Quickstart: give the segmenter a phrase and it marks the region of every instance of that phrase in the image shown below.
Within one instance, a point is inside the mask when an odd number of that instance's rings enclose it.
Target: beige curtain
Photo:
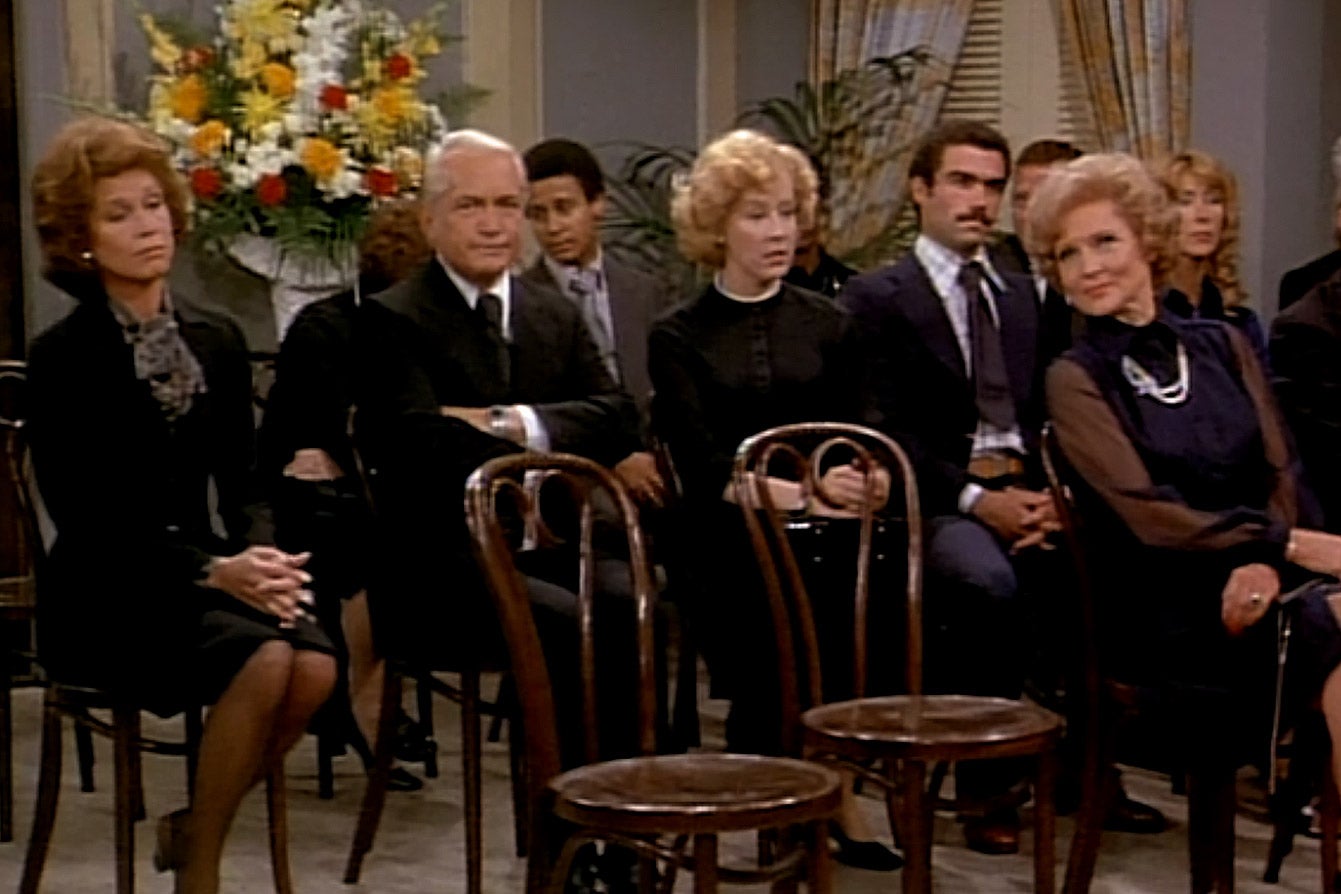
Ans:
[[[1148,160],[1187,147],[1190,116],[1190,77],[1189,0],[1054,0],[1063,41],[1068,41],[1082,73],[1101,148],[1111,151],[1126,151]]]
[[[822,158],[831,184],[826,242],[829,251],[861,267],[886,261],[899,241],[897,222],[905,198],[908,162],[917,138],[936,122],[967,32],[974,0],[812,0],[810,79],[819,92],[828,84],[841,84],[841,112],[828,122],[831,134],[828,157]],[[918,62],[903,66],[880,65],[879,60],[917,49]]]

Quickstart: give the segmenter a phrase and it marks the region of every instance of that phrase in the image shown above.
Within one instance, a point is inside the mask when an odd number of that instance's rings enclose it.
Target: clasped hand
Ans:
[[[831,467],[821,477],[818,488],[824,495],[823,499],[817,494],[811,497],[808,508],[813,514],[834,517],[853,517],[859,513],[866,498],[867,474],[856,462]],[[878,466],[871,474],[873,490],[873,509],[878,510],[884,507],[889,498],[891,480],[888,470]]]
[[[261,611],[278,617],[284,625],[292,625],[316,600],[307,586],[313,578],[303,567],[312,555],[308,552],[290,554],[270,546],[252,546],[233,556],[214,558],[203,585],[220,590]]]
[[[972,513],[1004,540],[1010,543],[1012,553],[1036,546],[1047,547],[1046,537],[1061,528],[1051,494],[1012,486],[999,490],[984,490],[972,508]]]

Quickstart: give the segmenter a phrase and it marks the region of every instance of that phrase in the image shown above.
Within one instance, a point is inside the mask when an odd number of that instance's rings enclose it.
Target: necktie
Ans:
[[[569,279],[569,291],[575,298],[584,321],[592,337],[604,364],[614,380],[619,382],[618,367],[614,350],[613,339],[599,305],[599,274],[596,270],[580,269],[572,272]]]
[[[494,371],[506,390],[510,373],[510,356],[508,347],[503,334],[502,307],[501,299],[492,293],[484,292],[479,295],[475,310],[483,325],[487,342],[495,363]]]
[[[977,262],[969,261],[960,268],[958,280],[967,300],[975,396],[979,419],[1001,431],[1015,427],[1015,411],[1002,349],[999,330],[993,317],[989,301],[982,288],[982,266]]]

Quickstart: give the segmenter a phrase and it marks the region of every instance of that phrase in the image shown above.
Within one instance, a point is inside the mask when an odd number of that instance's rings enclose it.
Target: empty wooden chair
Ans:
[[[1034,757],[1038,767],[1035,785],[1035,890],[1047,894],[1054,889],[1053,755],[1063,726],[1059,717],[1029,702],[988,697],[922,693],[921,520],[915,477],[905,453],[891,439],[869,428],[845,423],[800,423],[768,429],[743,442],[736,455],[733,486],[763,573],[776,629],[776,648],[786,662],[794,658],[809,684],[804,694],[788,683],[782,688],[783,718],[793,715],[802,696],[809,709],[800,714],[800,729],[790,734],[806,757],[832,762],[886,788],[892,821],[904,850],[903,891],[925,894],[931,891],[930,857],[932,808],[927,793],[927,766],[946,761]],[[775,474],[800,483],[802,495],[827,502],[819,477],[836,457],[855,462],[864,472],[868,495],[875,493],[875,469],[887,469],[892,477],[892,495],[902,494],[907,547],[904,595],[906,601],[905,694],[863,698],[870,650],[867,623],[870,606],[869,577],[875,516],[871,499],[862,506],[856,556],[852,649],[855,698],[822,705],[822,671],[810,594],[784,526],[788,508],[775,505],[768,478]],[[824,599],[841,598],[839,593],[825,593]]]
[[[677,866],[692,866],[696,892],[715,891],[718,879],[764,881],[806,878],[812,891],[831,890],[826,823],[839,806],[839,777],[821,766],[793,759],[734,754],[655,754],[657,719],[654,590],[636,510],[620,484],[601,466],[574,456],[530,453],[490,460],[469,478],[467,494],[468,517],[476,551],[498,610],[517,687],[527,765],[527,795],[533,811],[527,890],[533,894],[559,889],[579,848],[591,841],[626,845],[640,856],[644,874],[659,860],[669,891]],[[512,558],[516,539],[507,537],[500,516],[526,519],[526,529],[544,543],[557,540],[544,510],[551,498],[564,503],[578,521],[567,545],[579,563],[575,632],[579,667],[561,669],[580,673],[581,755],[586,764],[563,772],[553,670],[547,665],[528,587]],[[620,640],[637,645],[626,674],[637,683],[635,705],[602,704],[596,673],[598,653],[609,638],[596,638],[597,616],[619,607],[599,604],[593,593],[593,504],[599,495],[615,505],[627,544],[633,589],[631,604],[614,613],[633,628]],[[775,862],[748,873],[718,867],[718,838],[724,831],[794,829],[797,846]],[[636,727],[635,756],[601,762],[600,730],[612,725],[612,713]],[[559,849],[558,830],[567,832]],[[556,490],[568,496],[550,498]]]

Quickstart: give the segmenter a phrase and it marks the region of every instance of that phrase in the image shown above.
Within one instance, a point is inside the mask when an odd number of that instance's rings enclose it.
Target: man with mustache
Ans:
[[[997,270],[984,247],[996,221],[1011,168],[1008,141],[993,128],[977,122],[950,119],[926,134],[910,162],[909,184],[922,229],[911,252],[895,265],[848,280],[837,301],[858,319],[872,371],[882,428],[906,447],[915,465],[927,530],[926,550],[929,683],[942,691],[1019,698],[1030,653],[1019,596],[1020,583],[1056,522],[1055,509],[1043,483],[1037,452],[1044,411],[1041,386],[1040,305],[1029,277]],[[1019,769],[1006,763],[969,763],[957,766],[957,787],[968,846],[983,853],[1014,853],[1018,848]]]

